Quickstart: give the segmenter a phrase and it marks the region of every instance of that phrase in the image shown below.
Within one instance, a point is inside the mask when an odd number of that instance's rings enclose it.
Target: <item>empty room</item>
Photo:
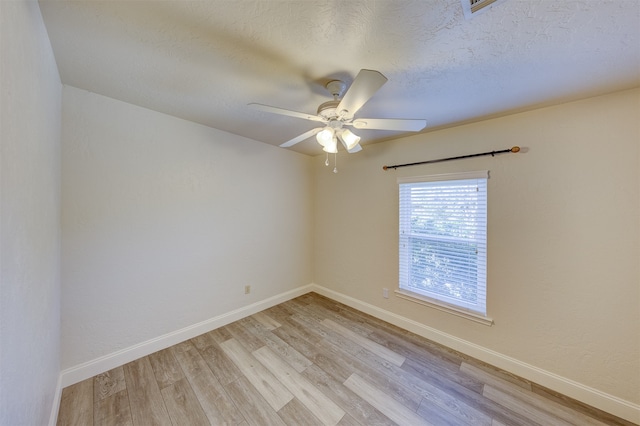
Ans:
[[[0,5],[0,267],[0,425],[544,425],[640,425],[640,3],[636,0],[346,0],[342,1],[270,0],[1,0]]]

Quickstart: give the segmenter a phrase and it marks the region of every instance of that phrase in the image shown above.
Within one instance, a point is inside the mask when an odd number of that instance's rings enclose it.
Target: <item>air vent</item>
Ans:
[[[466,19],[470,19],[474,16],[478,14],[482,11],[487,10],[488,7],[492,5],[496,5],[503,2],[505,0],[461,0],[462,6],[464,13]]]

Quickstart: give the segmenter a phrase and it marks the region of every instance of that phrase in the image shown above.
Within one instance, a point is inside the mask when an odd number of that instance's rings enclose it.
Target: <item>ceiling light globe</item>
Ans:
[[[347,150],[351,150],[352,149],[358,144],[361,139],[361,138],[353,133],[349,130],[345,128],[342,132],[341,137],[345,144]]]
[[[334,138],[334,133],[333,129],[329,127],[326,127],[316,135],[316,140],[317,138],[318,143],[324,147]]]
[[[337,139],[334,135],[324,146],[323,144],[323,151],[327,152],[328,153],[337,153]]]

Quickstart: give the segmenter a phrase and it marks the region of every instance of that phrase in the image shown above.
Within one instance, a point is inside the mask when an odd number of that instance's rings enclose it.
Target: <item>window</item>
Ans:
[[[486,315],[486,233],[487,211],[487,171],[398,179],[400,224],[399,234],[399,289],[396,293],[400,296],[488,324],[493,323]]]

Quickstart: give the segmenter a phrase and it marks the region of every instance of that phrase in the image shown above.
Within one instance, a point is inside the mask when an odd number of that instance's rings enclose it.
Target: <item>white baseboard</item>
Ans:
[[[310,290],[397,326],[433,341],[499,368],[550,389],[594,407],[634,423],[640,424],[640,405],[622,399],[510,357],[438,330],[391,312],[327,288],[313,284]]]
[[[62,383],[62,375],[60,374],[58,378],[55,391],[54,396],[52,403],[52,407],[48,424],[50,426],[56,426],[59,409],[61,400],[62,388],[63,388]]]
[[[312,291],[312,285],[306,285],[232,311],[141,343],[64,370],[60,374],[60,383],[63,388],[140,358],[210,331],[261,311]]]

